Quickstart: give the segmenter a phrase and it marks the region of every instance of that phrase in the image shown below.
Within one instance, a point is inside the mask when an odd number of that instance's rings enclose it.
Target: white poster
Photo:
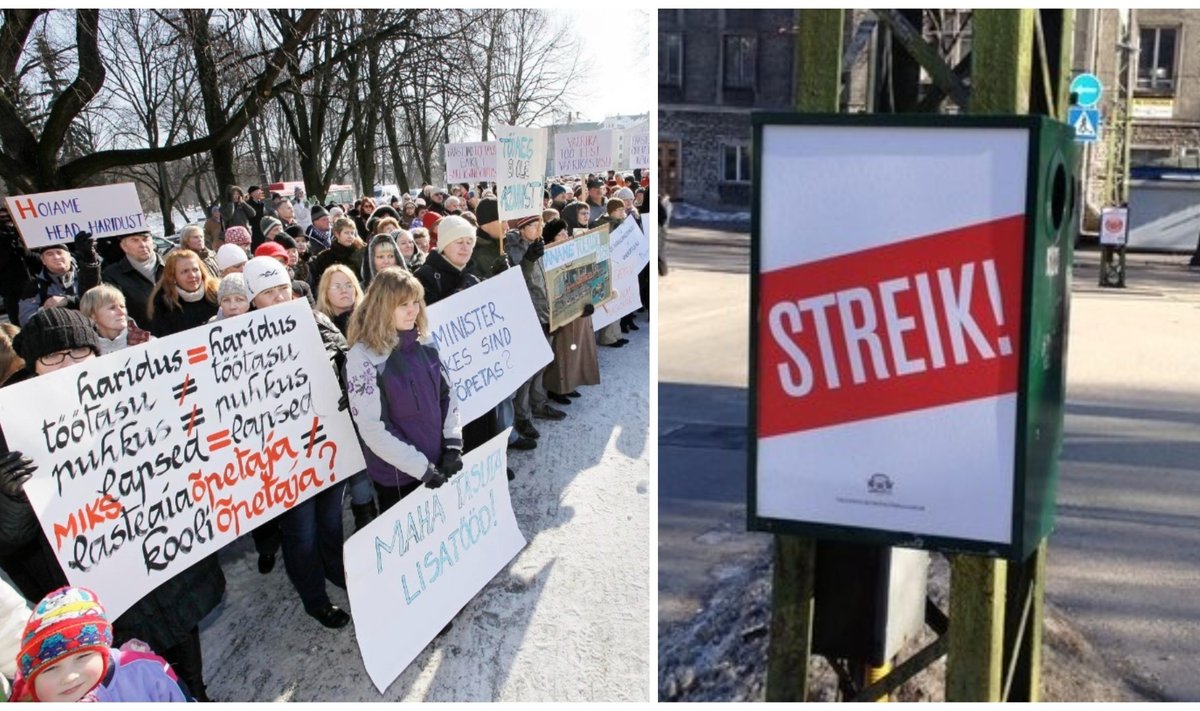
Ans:
[[[24,488],[70,583],[97,591],[112,620],[162,582],[324,488],[364,468],[364,459],[348,414],[337,407],[341,392],[306,300],[299,300],[188,330],[0,389],[0,420],[10,447],[31,457],[39,468]]]
[[[638,278],[639,271],[649,263],[649,251],[648,240],[633,217],[628,217],[610,236],[610,257],[612,261],[612,280],[615,298],[597,307],[592,319],[594,330],[599,330],[642,306]]]
[[[499,194],[499,219],[506,220],[532,215],[540,215],[542,210],[546,163],[546,140],[544,130],[539,128],[525,128],[499,125],[495,130],[499,144],[497,160],[497,187]]]
[[[527,379],[551,361],[553,355],[543,333],[519,268],[511,268],[498,275],[436,303],[427,310],[429,327],[443,364],[449,373],[463,425],[479,417],[516,391]]]
[[[649,137],[648,124],[641,124],[627,130],[625,139],[626,145],[628,169],[649,169],[650,165]]]
[[[1128,235],[1128,208],[1108,206],[1102,208],[1100,222],[1100,244],[1105,245],[1119,246],[1127,243]]]
[[[79,231],[90,231],[95,239],[134,233],[147,227],[134,183],[122,183],[111,185],[8,197],[5,201],[20,235],[29,249],[71,241]]]
[[[555,135],[555,175],[583,176],[592,173],[597,173],[609,170],[613,165],[613,130],[600,130],[574,133],[559,133]]]
[[[526,543],[513,514],[506,477],[506,450],[508,429],[463,457],[463,470],[438,489],[418,488],[345,542],[344,559],[347,587],[356,635],[365,667],[374,684],[382,694],[427,645],[480,590],[517,555]]]
[[[496,178],[496,159],[498,142],[493,141],[488,142],[450,143],[445,144],[446,183],[463,183],[494,182]]]

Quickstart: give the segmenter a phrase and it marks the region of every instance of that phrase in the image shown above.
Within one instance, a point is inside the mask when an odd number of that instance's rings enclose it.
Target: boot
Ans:
[[[378,516],[378,511],[374,499],[364,504],[351,504],[352,511],[355,522],[355,532],[361,530]]]

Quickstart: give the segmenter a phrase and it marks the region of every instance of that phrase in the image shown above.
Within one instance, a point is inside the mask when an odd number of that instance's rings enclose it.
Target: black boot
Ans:
[[[351,504],[352,511],[355,523],[355,532],[361,530],[378,516],[378,511],[374,499],[364,504]]]

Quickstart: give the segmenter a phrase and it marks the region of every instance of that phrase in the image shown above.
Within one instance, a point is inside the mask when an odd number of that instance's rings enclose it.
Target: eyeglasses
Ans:
[[[69,356],[72,361],[81,361],[87,358],[93,352],[91,348],[87,347],[82,347],[56,352],[43,356],[38,359],[43,365],[50,366],[56,366],[62,363]]]
[[[350,283],[334,283],[329,286],[330,291],[354,291],[354,286]]]

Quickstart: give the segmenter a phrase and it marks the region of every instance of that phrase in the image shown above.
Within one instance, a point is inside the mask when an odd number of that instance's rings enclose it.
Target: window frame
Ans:
[[[1178,25],[1139,26],[1139,52],[1145,52],[1148,48],[1141,45],[1141,34],[1150,31],[1154,32],[1154,42],[1149,51],[1153,52],[1151,70],[1169,65],[1170,79],[1160,80],[1152,76],[1147,79],[1143,78],[1141,71],[1141,56],[1137,61],[1138,65],[1135,80],[1135,93],[1141,95],[1166,96],[1176,96],[1179,78],[1178,73],[1182,61],[1183,39],[1183,28]],[[1162,34],[1164,30],[1174,33],[1173,54],[1168,65],[1164,65],[1159,54]]]
[[[750,145],[742,143],[722,143],[719,158],[720,183],[734,185],[750,185],[752,178],[753,165]],[[732,149],[736,151],[735,167],[736,177],[730,178],[726,171],[727,152]],[[746,170],[743,175],[743,166]]]
[[[662,33],[665,46],[666,60],[665,75],[659,75],[659,86],[682,87],[684,70],[684,33],[667,31]],[[671,43],[671,38],[676,38],[677,42],[678,64],[678,72],[672,77],[670,56],[672,50]]]
[[[742,33],[726,33],[722,36],[721,55],[721,85],[723,90],[747,91],[755,91],[757,86],[758,37],[754,34]],[[731,39],[739,40],[739,50],[738,55],[741,60],[738,69],[738,83],[731,83],[731,78],[727,70],[730,57],[729,45]],[[750,68],[750,77],[746,80],[746,42],[749,42]]]

